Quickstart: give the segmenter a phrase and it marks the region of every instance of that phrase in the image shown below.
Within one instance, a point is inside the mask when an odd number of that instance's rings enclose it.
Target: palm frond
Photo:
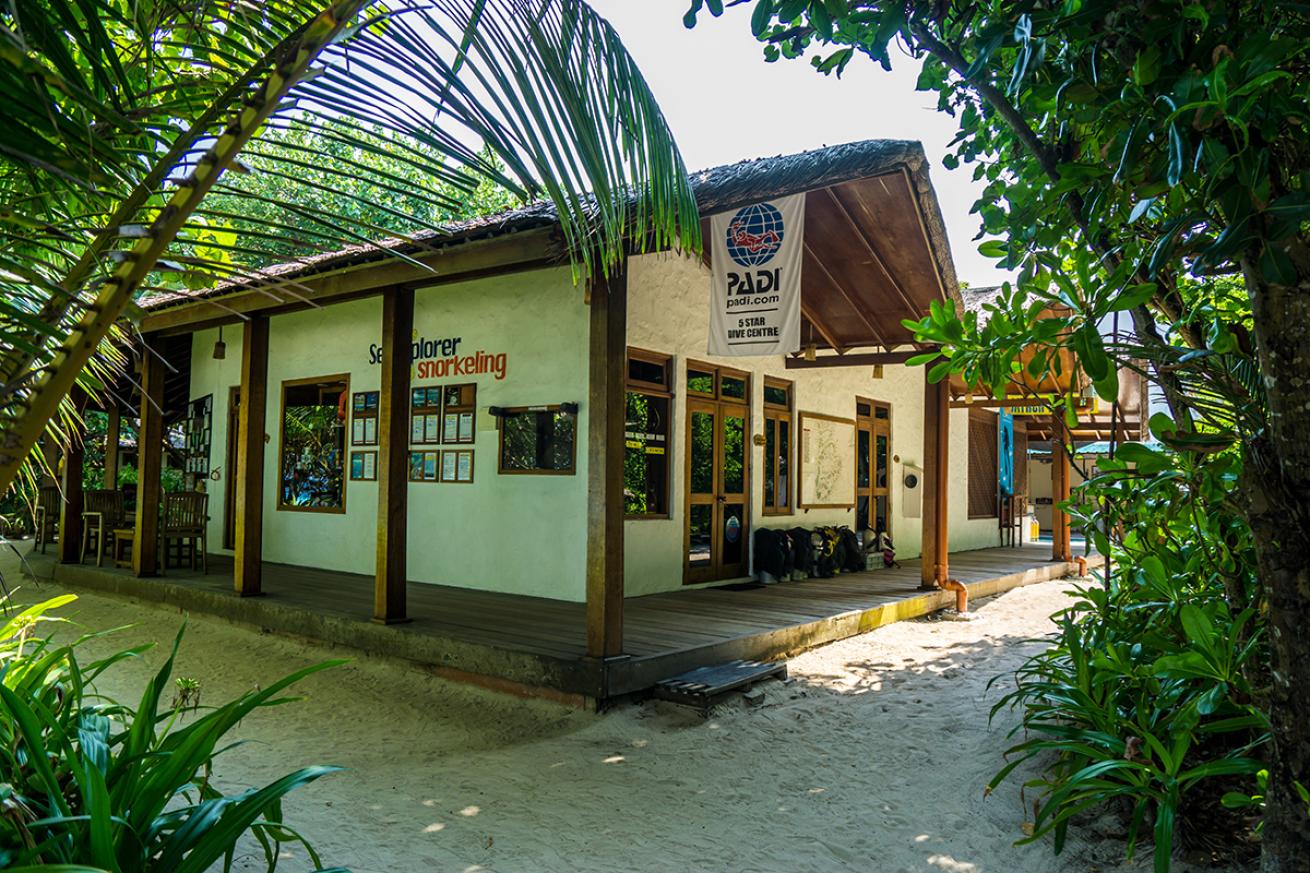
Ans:
[[[14,98],[0,107],[0,124],[15,131],[0,156],[0,340],[0,487],[7,487],[59,402],[109,336],[112,325],[142,288],[180,288],[220,278],[257,276],[267,262],[427,228],[455,215],[489,185],[520,201],[543,195],[553,204],[578,274],[610,268],[630,246],[699,246],[699,218],[684,167],[655,99],[610,25],[580,0],[424,0],[396,7],[377,0],[268,0],[210,0],[150,7],[124,0],[50,0],[0,15],[0,85]],[[368,174],[379,197],[352,195],[348,210],[323,198],[339,180]],[[320,167],[305,158],[317,137],[339,151],[335,167]],[[348,214],[370,200],[391,204],[371,220]],[[254,219],[239,222],[233,203],[263,203]],[[426,179],[399,198],[396,189],[414,177]],[[287,139],[289,130],[309,139],[298,144]],[[249,138],[248,160],[236,162]]]

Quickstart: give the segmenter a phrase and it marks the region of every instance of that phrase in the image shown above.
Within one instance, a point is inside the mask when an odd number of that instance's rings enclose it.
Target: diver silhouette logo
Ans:
[[[758,203],[740,209],[729,224],[726,233],[727,254],[739,265],[745,267],[757,267],[768,263],[776,254],[781,246],[784,234],[784,222],[780,211],[770,203]]]

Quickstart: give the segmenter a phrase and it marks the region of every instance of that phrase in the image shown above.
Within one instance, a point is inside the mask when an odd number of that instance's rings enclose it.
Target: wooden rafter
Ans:
[[[859,318],[870,331],[877,342],[884,348],[890,347],[871,318],[869,318],[865,310],[849,293],[842,284],[831,274],[826,265],[814,252],[809,243],[804,242],[804,249],[841,298],[849,305]]]
[[[846,206],[841,200],[834,189],[830,187],[822,189],[839,213],[844,219],[866,252],[877,266],[891,286],[896,292],[912,316],[917,317],[921,315],[918,308],[891,273],[882,258],[858,224]]]
[[[905,364],[910,358],[923,353],[918,349],[869,353],[850,353],[838,356],[830,355],[821,356],[812,361],[801,358],[788,358],[785,362],[786,369],[809,369],[841,367],[889,365]]]
[[[815,314],[812,308],[806,305],[802,297],[802,302],[801,307],[803,316],[808,320],[813,328],[818,331],[821,337],[840,355],[844,353],[844,347],[836,341],[830,329]]]

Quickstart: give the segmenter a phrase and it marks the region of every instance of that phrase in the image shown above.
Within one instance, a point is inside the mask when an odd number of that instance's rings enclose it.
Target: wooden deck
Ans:
[[[266,563],[263,597],[239,598],[233,592],[232,559],[212,555],[209,575],[174,568],[159,578],[136,579],[126,570],[75,564],[61,565],[38,554],[32,560],[40,572],[52,572],[60,582],[209,614],[269,630],[418,662],[440,673],[510,690],[537,689],[598,701],[651,688],[657,681],[693,668],[739,658],[774,659],[899,620],[922,615],[953,604],[953,594],[920,590],[917,560],[898,568],[740,590],[721,588],[685,590],[627,599],[625,606],[625,656],[603,662],[585,657],[584,604],[418,583],[408,585],[409,623],[386,626],[371,623],[373,577]],[[1025,584],[1070,575],[1077,565],[1050,561],[1049,545],[969,551],[951,555],[951,575],[969,586],[971,597],[985,596]]]

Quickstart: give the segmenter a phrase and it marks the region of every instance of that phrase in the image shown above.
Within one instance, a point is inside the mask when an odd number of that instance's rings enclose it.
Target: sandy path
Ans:
[[[456,685],[392,661],[363,658],[304,682],[305,702],[254,715],[241,726],[240,736],[255,742],[220,760],[217,773],[232,786],[271,779],[307,763],[334,763],[350,769],[296,793],[287,805],[287,818],[309,836],[327,861],[364,873],[403,871],[949,871],[983,873],[1112,870],[1119,847],[1075,840],[1059,859],[1045,846],[1015,847],[1022,818],[1016,779],[985,800],[981,788],[998,766],[1010,718],[988,727],[988,678],[1014,667],[1038,646],[1025,640],[1048,629],[1048,616],[1066,601],[1061,582],[1016,590],[981,606],[977,622],[909,621],[824,647],[792,660],[789,684],[769,683],[763,705],[752,709],[736,698],[705,720],[663,703],[632,704],[602,717]],[[201,680],[205,700],[217,701],[338,652],[193,616],[177,672]],[[88,627],[136,626],[87,647],[100,654],[141,641],[171,639],[182,618],[175,612],[85,593],[66,613]],[[101,681],[101,690],[133,697],[164,654],[157,650]],[[29,585],[17,597],[24,602],[62,590],[47,582],[38,593]],[[303,860],[292,857],[285,870],[304,870]],[[12,581],[12,561],[0,565]]]

